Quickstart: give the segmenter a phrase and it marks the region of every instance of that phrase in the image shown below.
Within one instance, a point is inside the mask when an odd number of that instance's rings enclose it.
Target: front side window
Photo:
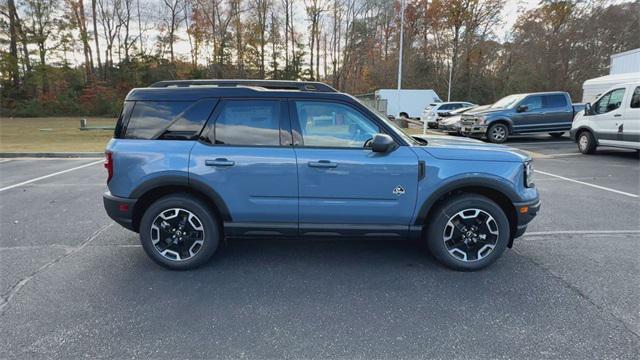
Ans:
[[[540,96],[530,96],[526,98],[518,105],[521,106],[527,106],[527,111],[529,111],[536,110],[542,108],[542,97]]]
[[[372,139],[376,133],[380,132],[379,128],[376,124],[354,109],[343,104],[326,102],[302,101],[296,101],[297,116],[305,147],[306,146],[363,148],[368,140]]]
[[[259,100],[229,100],[222,104],[222,108],[216,120],[214,133],[216,144],[256,146],[276,146],[280,145],[279,129],[280,112],[281,106],[279,101],[267,100],[263,101]]]
[[[636,87],[632,96],[632,97],[630,105],[631,108],[640,108],[640,86]]]
[[[566,107],[567,103],[566,96],[561,94],[557,94],[553,95],[545,95],[543,98],[543,107],[546,108],[555,108]]]
[[[593,107],[595,114],[603,114],[618,109],[621,105],[625,90],[624,87],[620,89],[615,89],[604,95],[599,99]]]

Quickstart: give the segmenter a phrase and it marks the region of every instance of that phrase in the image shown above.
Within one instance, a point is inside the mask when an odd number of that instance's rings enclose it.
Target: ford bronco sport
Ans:
[[[540,207],[539,195],[532,181],[533,170],[530,157],[505,147],[468,140],[427,139],[411,137],[357,100],[322,83],[304,82],[236,80],[162,81],[147,88],[134,89],[127,95],[113,138],[107,146],[105,166],[108,170],[107,190],[104,195],[104,205],[109,216],[124,227],[139,233],[143,249],[156,263],[171,269],[189,269],[207,263],[224,237],[312,237],[402,238],[426,241],[431,253],[443,264],[456,270],[477,270],[494,262],[522,234]]]

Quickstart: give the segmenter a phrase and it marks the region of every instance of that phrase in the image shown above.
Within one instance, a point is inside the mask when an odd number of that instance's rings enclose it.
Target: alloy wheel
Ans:
[[[505,138],[506,134],[506,131],[504,127],[502,126],[494,126],[491,130],[491,136],[493,140],[499,141]]]
[[[493,250],[497,243],[499,235],[498,225],[494,218],[487,212],[483,210],[474,208],[470,208],[458,212],[449,218],[443,232],[443,238],[446,248],[450,255],[463,262],[469,262],[478,261],[488,256]]]
[[[198,253],[202,248],[204,242],[205,236],[203,223],[195,214],[188,210],[181,208],[173,208],[162,211],[153,221],[151,228],[151,241],[155,249],[164,257],[170,260],[177,261],[182,261],[190,259]]]

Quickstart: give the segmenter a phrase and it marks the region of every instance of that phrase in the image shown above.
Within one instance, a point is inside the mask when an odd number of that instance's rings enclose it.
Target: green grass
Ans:
[[[80,122],[81,116],[74,117],[26,118],[12,118],[0,117],[0,152],[103,152],[106,145],[113,135],[113,130],[96,130],[80,131]],[[96,126],[107,126],[114,127],[116,122],[114,118],[91,118],[87,118],[87,127]]]

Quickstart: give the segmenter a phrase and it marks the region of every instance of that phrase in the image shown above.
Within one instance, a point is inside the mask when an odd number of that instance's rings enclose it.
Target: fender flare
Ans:
[[[514,130],[513,125],[513,120],[509,118],[505,117],[497,117],[497,118],[486,121],[487,129],[493,124],[497,122],[501,122],[506,123],[507,126],[510,133],[512,135]]]
[[[157,189],[170,187],[173,186],[191,189],[206,196],[208,200],[212,202],[219,212],[223,221],[231,221],[230,213],[226,204],[218,192],[203,182],[189,178],[188,173],[175,173],[161,175],[145,181],[138,185],[131,193],[130,198],[139,199],[145,195]]]
[[[598,136],[595,130],[593,130],[590,126],[586,125],[580,125],[578,128],[570,130],[570,135],[573,141],[576,142],[578,141],[577,136],[577,134],[584,130],[586,130],[590,132],[593,136],[596,141],[596,144],[599,144],[599,141]]]
[[[515,191],[508,185],[503,183],[496,177],[464,177],[451,180],[444,185],[440,187],[430,195],[422,204],[416,216],[414,225],[421,226],[426,223],[426,217],[429,212],[437,202],[441,198],[448,193],[452,192],[459,189],[473,187],[487,189],[501,194],[508,198],[512,204],[521,201],[521,200]]]

